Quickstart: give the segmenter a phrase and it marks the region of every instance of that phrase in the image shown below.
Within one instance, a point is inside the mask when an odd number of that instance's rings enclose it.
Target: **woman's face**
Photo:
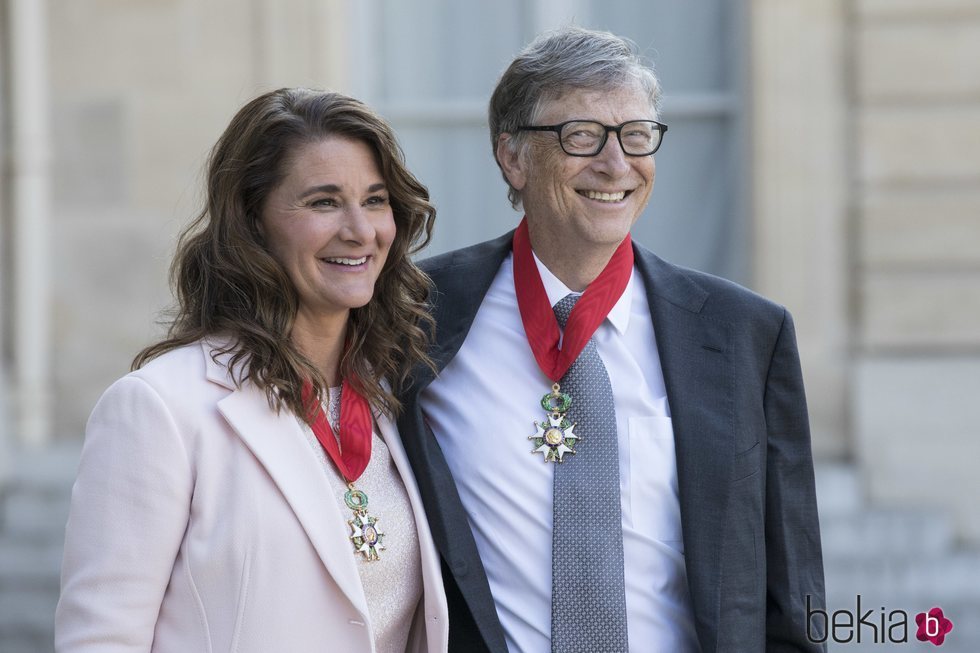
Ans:
[[[261,214],[260,229],[270,252],[283,266],[299,296],[298,321],[321,323],[325,320],[346,319],[350,309],[363,306],[369,302],[395,236],[396,228],[387,190],[372,149],[363,141],[337,136],[302,145],[288,159],[285,179],[267,197]]]

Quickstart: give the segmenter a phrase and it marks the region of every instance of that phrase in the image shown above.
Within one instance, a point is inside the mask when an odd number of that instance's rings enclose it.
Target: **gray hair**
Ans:
[[[545,103],[559,98],[572,89],[613,91],[628,87],[638,87],[648,98],[655,118],[658,114],[661,100],[661,87],[652,66],[641,57],[638,47],[632,40],[604,31],[595,31],[573,26],[566,26],[540,35],[519,53],[501,76],[490,99],[488,115],[492,146],[495,159],[498,140],[503,133],[512,134],[507,146],[526,157],[528,141],[525,133],[517,131],[519,126],[533,124],[539,116]],[[521,204],[521,193],[503,176],[509,187],[508,197],[515,209]]]

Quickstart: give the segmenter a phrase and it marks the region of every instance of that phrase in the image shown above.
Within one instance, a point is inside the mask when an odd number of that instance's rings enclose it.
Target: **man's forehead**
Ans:
[[[580,118],[587,119],[595,117],[600,113],[616,112],[614,113],[631,114],[622,120],[647,118],[652,117],[653,108],[649,98],[637,85],[628,85],[604,89],[582,88],[569,88],[557,96],[542,101],[539,112],[540,124],[559,122],[564,120]]]

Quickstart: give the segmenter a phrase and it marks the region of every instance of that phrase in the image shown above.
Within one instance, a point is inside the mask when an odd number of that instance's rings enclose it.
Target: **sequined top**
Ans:
[[[367,602],[371,628],[377,653],[405,653],[413,620],[422,598],[421,555],[413,513],[404,485],[383,439],[376,430],[373,434],[371,457],[366,469],[354,485],[367,495],[369,503],[368,513],[378,518],[378,525],[385,535],[379,560],[369,561],[351,547],[350,553],[355,559]],[[333,496],[345,521],[340,525],[348,535],[351,529],[346,522],[353,514],[344,501],[347,484],[323,449],[310,427],[301,421],[306,436],[329,481]],[[339,421],[340,388],[330,388],[326,414],[336,434]]]

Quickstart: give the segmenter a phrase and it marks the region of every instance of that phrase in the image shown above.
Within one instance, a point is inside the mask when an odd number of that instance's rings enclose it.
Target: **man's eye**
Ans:
[[[310,204],[310,206],[315,207],[330,207],[337,206],[336,200],[332,198],[321,198],[313,200]]]

